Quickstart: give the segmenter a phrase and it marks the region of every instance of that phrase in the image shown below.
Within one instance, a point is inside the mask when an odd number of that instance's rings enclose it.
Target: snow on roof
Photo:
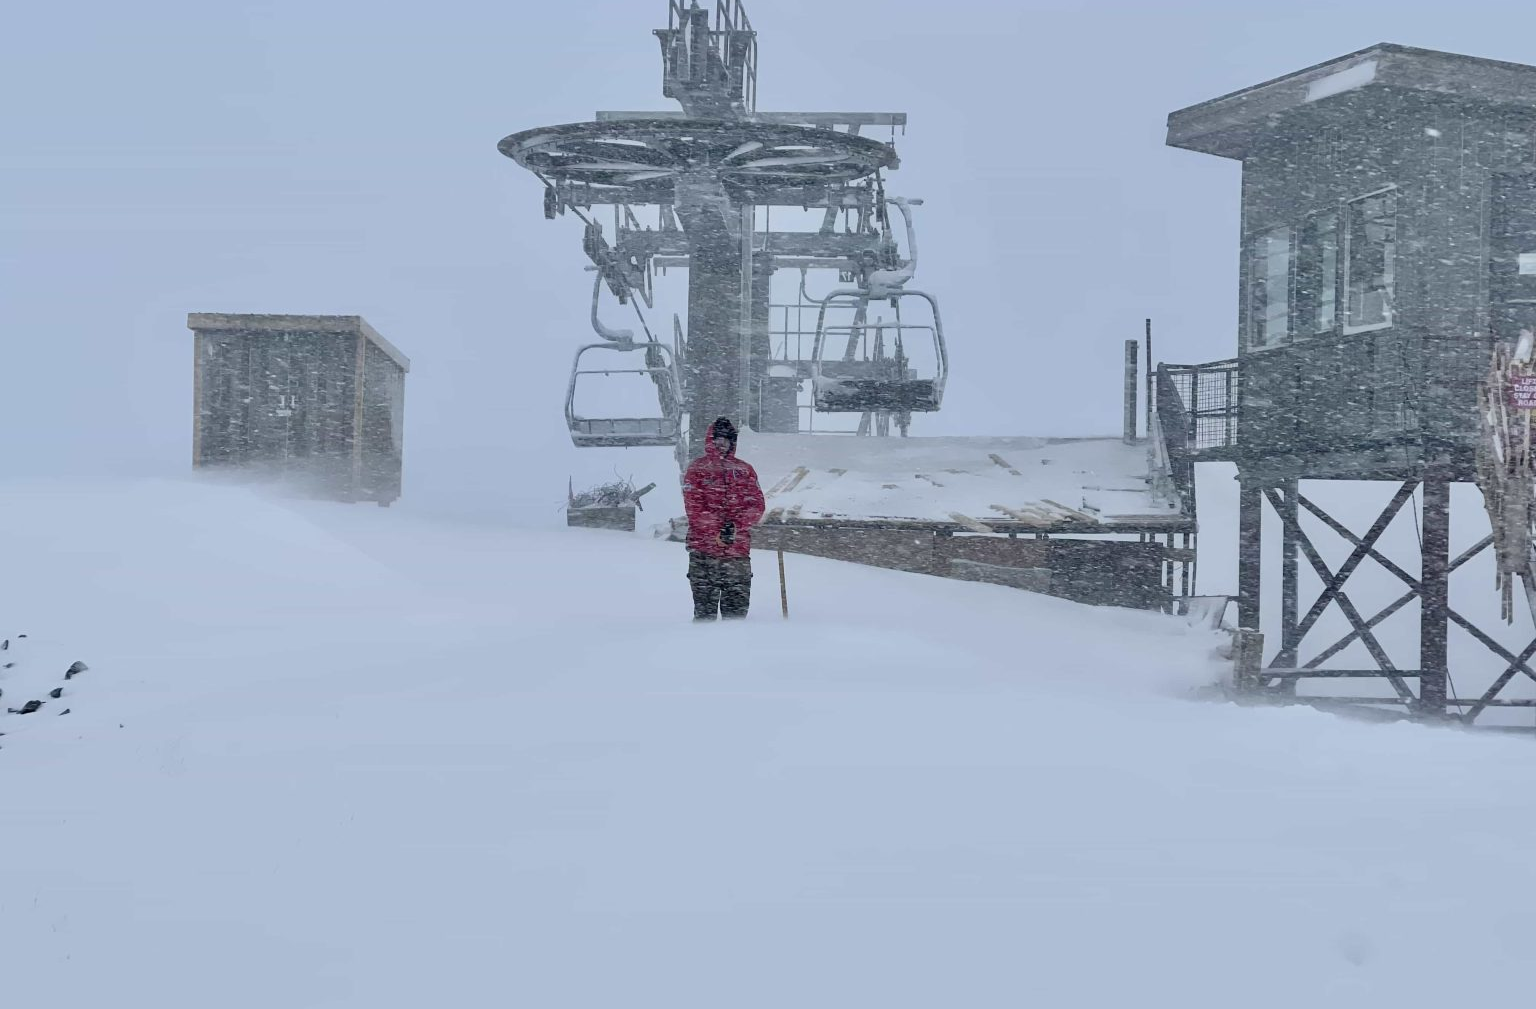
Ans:
[[[742,436],[739,455],[756,468],[767,499],[766,523],[837,525],[935,525],[977,531],[1114,531],[1116,527],[1192,529],[1177,500],[1152,489],[1146,445],[1128,445],[1116,438],[1054,439],[1019,437],[877,438],[825,435],[765,435],[747,431]]]
[[[1371,59],[1353,65],[1330,75],[1309,82],[1304,101],[1312,102],[1360,88],[1370,83],[1375,79],[1378,63],[1377,59]]]

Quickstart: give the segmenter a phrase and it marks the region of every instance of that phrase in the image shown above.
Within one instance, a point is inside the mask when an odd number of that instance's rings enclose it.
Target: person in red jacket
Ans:
[[[740,619],[748,614],[752,576],[750,556],[751,528],[761,520],[766,506],[754,467],[735,456],[738,431],[727,417],[716,419],[706,436],[705,453],[690,464],[684,476],[683,493],[688,522],[689,579],[693,595],[695,620]]]

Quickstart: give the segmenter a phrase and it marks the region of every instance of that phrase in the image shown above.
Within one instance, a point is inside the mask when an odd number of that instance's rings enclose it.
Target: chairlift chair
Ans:
[[[896,320],[866,321],[872,293],[866,289],[848,289],[831,292],[819,310],[812,362],[812,401],[816,412],[879,412],[902,413],[932,412],[940,409],[947,375],[947,356],[938,304],[934,297],[922,291],[884,290],[879,298],[895,304]],[[932,344],[934,365],[933,374],[921,375],[912,366],[906,347],[914,340]],[[925,301],[932,313],[932,324],[902,321],[901,302],[910,299]],[[852,325],[834,326],[827,323],[828,308],[852,308],[854,319]],[[831,347],[835,337],[847,335],[847,349],[839,352]]]
[[[658,342],[609,343],[582,346],[574,358],[566,400],[566,418],[573,444],[578,447],[673,447],[680,443],[682,424],[680,385],[675,361],[668,347]],[[640,417],[592,418],[579,415],[576,410],[576,398],[583,376],[624,374],[645,375],[656,385],[660,416]],[[600,360],[606,355],[644,354],[639,363]]]
[[[908,244],[908,259],[897,269],[871,270],[863,276],[860,287],[835,290],[821,301],[812,358],[812,403],[816,412],[894,413],[900,415],[939,410],[949,366],[937,298],[925,292],[904,289],[916,272],[918,253],[910,206],[921,205],[921,201],[895,198],[885,202],[898,208],[904,220]],[[915,341],[932,344],[932,374],[921,375],[911,367],[907,349]],[[890,304],[895,318],[869,320],[869,307],[876,301]],[[852,310],[850,325],[828,325],[828,308]],[[926,303],[932,322],[911,322],[913,300]],[[834,335],[846,335],[846,344],[840,353],[829,348]],[[910,307],[904,321],[902,310],[903,301]]]

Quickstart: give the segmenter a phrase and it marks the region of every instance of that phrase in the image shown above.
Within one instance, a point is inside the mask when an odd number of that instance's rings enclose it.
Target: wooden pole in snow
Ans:
[[[785,574],[785,566],[784,551],[780,548],[777,552],[778,571],[779,575],[782,615],[784,619],[788,619],[789,613],[787,599],[787,588]]]
[[[1137,359],[1138,343],[1134,340],[1127,340],[1124,344],[1124,366],[1123,389],[1124,404],[1123,413],[1123,441],[1127,444],[1134,444],[1137,436],[1137,389],[1139,377]]]
[[[1145,321],[1145,356],[1146,378],[1145,428],[1148,438],[1151,438],[1154,407],[1155,386],[1154,381],[1154,365],[1152,346],[1152,320],[1148,317]]]

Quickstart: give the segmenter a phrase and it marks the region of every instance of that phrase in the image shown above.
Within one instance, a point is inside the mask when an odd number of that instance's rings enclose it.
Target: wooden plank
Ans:
[[[1049,499],[1042,499],[1042,502],[1060,510],[1067,515],[1087,521],[1098,521],[1098,517],[1077,509],[1071,508]]]
[[[970,531],[989,534],[993,532],[992,528],[973,518],[958,512],[950,512],[950,516],[956,523]]]
[[[768,497],[792,491],[805,479],[809,472],[805,467],[799,466],[779,480],[767,493]]]
[[[1026,505],[1021,508],[1009,508],[1004,506],[992,505],[990,507],[1003,513],[1026,525],[1037,528],[1046,528],[1056,526],[1071,518],[1071,516],[1041,508],[1036,505]]]
[[[1032,511],[993,504],[988,507],[1017,521],[1032,525],[1041,524],[1042,520],[1049,521],[1051,517],[1037,511]]]
[[[992,462],[998,466],[1006,470],[1012,475],[1017,476],[1022,476],[1021,472],[996,453],[992,453],[988,455]]]

